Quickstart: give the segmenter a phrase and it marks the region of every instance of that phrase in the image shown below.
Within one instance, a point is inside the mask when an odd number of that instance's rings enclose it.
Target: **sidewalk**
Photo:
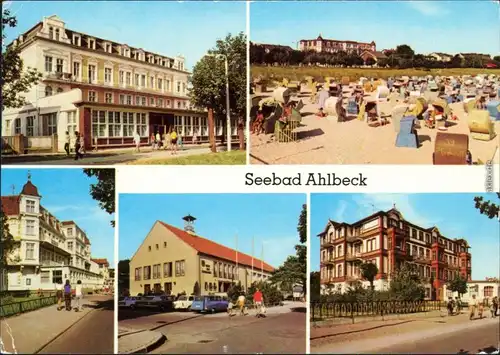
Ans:
[[[372,352],[376,349],[417,340],[459,330],[491,324],[499,324],[498,318],[492,319],[490,318],[479,320],[470,321],[467,313],[462,313],[461,315],[449,317],[443,317],[411,318],[398,320],[382,321],[344,325],[332,327],[311,328],[311,352],[322,352],[349,353]]]
[[[0,320],[0,335],[5,347],[5,351],[13,353],[24,353],[33,354],[62,333],[86,315],[94,310],[94,308],[85,308],[79,312],[62,310],[58,312],[57,305],[52,305],[41,309]],[[91,304],[92,300],[84,299],[84,304]]]

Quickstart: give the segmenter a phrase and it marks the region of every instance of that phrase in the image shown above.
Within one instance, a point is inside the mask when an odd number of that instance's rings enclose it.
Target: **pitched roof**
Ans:
[[[98,259],[91,258],[92,261],[100,265],[104,265],[109,266],[109,263],[106,258],[96,258]]]
[[[183,230],[160,221],[158,222],[187,244],[194,248],[200,253],[226,260],[236,263],[236,252],[238,256],[237,260],[238,264],[242,264],[248,266],[252,266],[252,257],[248,255],[222,245],[205,238],[191,234]],[[268,272],[274,271],[274,267],[264,262],[261,264],[261,260],[253,257],[253,265],[256,270],[260,269],[262,265],[263,269]]]
[[[10,216],[15,215],[19,215],[20,211],[19,206],[19,197],[20,196],[17,195],[13,196],[1,196],[1,208],[5,215]]]
[[[21,194],[39,197],[42,197],[38,194],[38,190],[36,186],[32,184],[30,180],[28,180],[24,186],[21,192]]]

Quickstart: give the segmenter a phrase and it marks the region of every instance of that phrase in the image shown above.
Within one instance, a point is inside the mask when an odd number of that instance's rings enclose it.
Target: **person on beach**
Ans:
[[[63,307],[63,289],[64,289],[63,285],[62,280],[58,280],[56,284],[56,288],[57,306],[57,310],[60,311]]]
[[[71,296],[72,298],[71,292],[71,288],[70,281],[68,280],[66,280],[64,288],[64,293],[65,307],[66,311],[71,311]]]
[[[178,136],[176,130],[177,129],[173,129],[171,134],[170,135],[170,141],[172,148],[172,155],[177,154],[177,148]]]
[[[75,289],[75,311],[80,311],[81,307],[81,301],[83,297],[82,287],[82,283],[81,280],[78,280]]]

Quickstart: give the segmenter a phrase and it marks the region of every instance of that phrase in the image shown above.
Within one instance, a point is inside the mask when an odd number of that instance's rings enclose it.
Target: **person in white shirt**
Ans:
[[[78,311],[80,310],[81,306],[81,301],[83,297],[82,286],[82,284],[80,280],[78,280],[75,289],[75,310]]]
[[[134,135],[134,141],[136,149],[136,152],[139,152],[140,150],[140,136],[137,131],[136,131]]]
[[[478,303],[477,298],[476,300],[476,295],[472,295],[472,299],[470,301],[469,299],[468,305],[470,312],[469,317],[472,321],[475,316],[476,310]]]

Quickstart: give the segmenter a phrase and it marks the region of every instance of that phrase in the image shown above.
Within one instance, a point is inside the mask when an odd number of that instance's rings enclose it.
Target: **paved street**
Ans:
[[[84,353],[105,354],[109,354],[114,353],[114,324],[113,299],[99,306],[102,307],[89,314],[74,326],[57,338],[42,350],[39,354],[55,354],[59,353],[72,354]]]
[[[130,311],[120,311],[120,318],[122,319],[119,323],[120,333],[124,330],[153,329],[164,334],[168,339],[165,343],[151,352],[154,353],[276,353],[304,353],[306,348],[306,310],[286,307],[280,307],[270,308],[266,318],[260,319],[251,314],[247,316],[237,316],[229,317],[224,313],[204,315],[188,312],[161,313],[148,315],[144,313],[129,314]]]
[[[133,162],[138,160],[157,159],[168,159],[176,157],[209,153],[209,148],[204,147],[187,149],[180,151],[176,155],[172,155],[170,151],[161,150],[152,152],[150,147],[142,148],[140,153],[135,153],[133,149],[124,149],[111,151],[89,152],[82,160],[74,160],[74,155],[67,157],[61,154],[55,155],[31,155],[15,157],[2,157],[2,163],[6,165],[34,165],[32,164],[41,165],[103,165],[124,164]]]
[[[377,322],[347,326],[342,325],[332,328],[332,335],[311,339],[311,353],[457,353],[462,349],[474,352],[481,348],[497,346],[500,323],[499,319],[486,318],[470,321],[467,314],[452,317],[434,317],[426,319],[411,319],[396,321]]]

